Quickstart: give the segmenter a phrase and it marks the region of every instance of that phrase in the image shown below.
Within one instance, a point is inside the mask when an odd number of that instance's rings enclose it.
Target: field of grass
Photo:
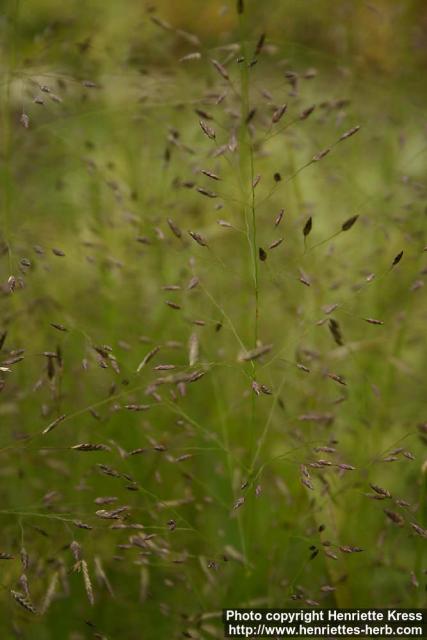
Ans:
[[[426,93],[418,65],[426,46],[416,2],[406,3],[407,13],[386,14],[387,4],[379,0],[361,12],[358,1],[344,3],[350,13],[334,14],[334,30],[327,22],[327,1],[312,2],[312,18],[295,2],[235,3],[172,3],[71,2],[66,8],[50,0],[9,1],[1,8],[0,361],[0,637],[34,640],[222,638],[222,607],[423,607],[427,595],[426,344]],[[401,57],[408,33],[418,44]]]

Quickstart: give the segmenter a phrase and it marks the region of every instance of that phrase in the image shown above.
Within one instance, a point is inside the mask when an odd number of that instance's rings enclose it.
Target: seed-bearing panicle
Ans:
[[[197,363],[199,355],[199,342],[198,337],[196,333],[192,333],[189,340],[189,367],[193,366]]]
[[[77,451],[91,452],[96,451],[105,451],[109,450],[109,446],[102,444],[82,443],[80,444],[74,445],[70,448]]]
[[[147,615],[158,611],[162,637],[219,638],[214,617],[226,592],[238,594],[245,575],[244,602],[261,607],[262,577],[270,576],[269,600],[299,609],[345,604],[349,585],[354,607],[363,605],[368,587],[373,606],[409,607],[421,603],[427,569],[420,560],[426,538],[427,424],[422,402],[426,264],[427,246],[423,231],[427,187],[422,168],[422,118],[413,118],[402,100],[384,100],[384,73],[375,93],[368,89],[359,97],[353,81],[370,52],[371,24],[391,17],[384,7],[355,15],[349,30],[367,27],[357,64],[334,66],[304,51],[302,32],[310,21],[293,3],[255,2],[184,3],[195,15],[180,16],[163,2],[150,1],[132,12],[107,13],[96,21],[84,2],[69,24],[67,7],[35,38],[26,16],[9,15],[2,31],[19,52],[2,60],[0,240],[0,378],[2,585],[11,596],[2,628],[9,635],[111,638],[131,636],[140,600]],[[339,45],[340,1],[318,20],[313,42]],[[410,108],[416,82],[394,83],[392,95],[406,92]],[[286,33],[296,44],[290,51],[276,25],[286,12]],[[414,2],[404,22],[422,17],[421,2]],[[417,54],[404,74],[416,79]],[[283,534],[292,554],[283,554]],[[203,595],[204,613],[193,593]],[[192,23],[201,37],[184,29]]]
[[[312,217],[310,216],[307,220],[303,228],[303,233],[304,237],[307,237],[310,233],[312,229]]]
[[[355,546],[347,545],[343,545],[345,546],[340,546],[339,548],[342,553],[350,554],[353,553],[359,553],[363,551],[363,549],[359,547]]]
[[[140,363],[137,368],[137,373],[139,373],[152,359],[159,352],[160,348],[159,346],[156,346],[146,354],[146,355]]]
[[[45,434],[49,433],[51,431],[66,418],[66,417],[65,413],[57,418],[52,422],[44,429],[42,433]]]
[[[207,247],[208,245],[206,241],[202,235],[198,233],[193,231],[188,231],[189,234],[197,244],[201,245],[199,246]]]
[[[377,494],[382,496],[386,498],[391,498],[391,495],[389,491],[375,484],[370,484],[370,486]]]
[[[133,404],[128,404],[124,405],[124,408],[130,411],[138,412],[145,411],[149,410],[151,407],[151,405],[142,404],[138,404],[132,403]]]
[[[218,195],[216,192],[208,190],[202,187],[197,187],[197,189],[196,189],[200,194],[213,199],[218,197]]]
[[[401,260],[403,256],[403,249],[401,252],[396,255],[392,263],[392,267],[396,266]]]
[[[65,257],[65,255],[64,251],[58,248],[52,248],[52,252],[55,256],[60,257]]]
[[[220,63],[215,59],[211,59],[211,62],[214,67],[217,71],[225,80],[229,80],[229,75],[227,69]]]
[[[424,538],[427,538],[427,529],[425,529],[416,523],[412,522],[410,524],[415,533],[420,536]]]
[[[384,509],[384,512],[389,519],[395,524],[399,526],[404,526],[405,522],[404,518],[399,514],[393,511],[388,509]]]
[[[124,506],[110,511],[106,510],[98,510],[94,513],[100,518],[105,519],[114,519],[116,520],[126,516],[130,508],[129,506]]]
[[[210,127],[207,123],[202,120],[201,119],[199,123],[203,132],[206,136],[212,140],[215,140],[216,136],[214,129]]]
[[[314,111],[316,107],[317,106],[313,105],[303,110],[300,114],[299,118],[300,120],[304,120],[308,118]]]
[[[118,478],[122,476],[119,472],[108,465],[104,464],[97,464],[98,468],[102,474],[109,476]]]
[[[64,325],[57,323],[50,323],[51,326],[59,331],[63,332],[67,332],[68,330]]]
[[[310,474],[306,465],[302,464],[300,466],[300,471],[301,483],[309,489],[314,491],[314,487],[312,482]]]
[[[99,583],[104,585],[109,592],[110,596],[114,598],[114,592],[112,588],[111,584],[104,570],[102,562],[100,556],[95,556],[94,560],[95,568],[95,574],[97,579]]]
[[[259,247],[258,253],[260,261],[264,262],[267,258],[267,252],[261,247]]]
[[[342,231],[346,231],[352,228],[353,225],[355,224],[359,217],[359,215],[355,215],[345,221],[342,225]]]
[[[88,568],[87,562],[84,559],[80,561],[80,566],[82,571],[84,583],[85,588],[88,599],[91,605],[93,606],[95,601],[94,594]]]
[[[101,496],[103,497],[98,497],[95,499],[95,503],[99,505],[110,504],[115,502],[119,499],[117,497],[113,496]]]
[[[41,608],[41,612],[44,614],[49,608],[55,596],[57,590],[59,577],[59,572],[55,571],[50,580]]]
[[[262,33],[259,37],[255,48],[254,55],[256,57],[260,55],[264,47],[264,46],[266,39],[266,34]]]
[[[93,528],[93,527],[79,520],[74,520],[73,523],[77,528],[88,530],[92,530]]]
[[[82,556],[82,550],[80,544],[76,541],[72,541],[70,545],[70,549],[77,563],[81,558]]]
[[[179,310],[181,309],[181,305],[172,301],[166,300],[165,303],[167,305],[171,308],[175,310]]]
[[[218,181],[222,179],[216,174],[212,172],[207,170],[201,169],[201,173],[210,178],[216,181]]]
[[[287,110],[287,104],[283,104],[274,111],[272,118],[272,122],[275,124],[279,122],[286,112]]]
[[[284,209],[281,209],[277,215],[274,222],[275,226],[278,226],[282,220],[285,212]]]
[[[22,566],[25,572],[28,569],[29,565],[29,556],[25,548],[23,546],[20,551],[20,557]]]
[[[331,333],[335,341],[339,346],[343,345],[343,339],[341,331],[339,324],[335,319],[331,318],[330,317],[328,326]]]
[[[327,148],[323,150],[314,155],[312,159],[312,162],[318,162],[329,154],[331,150],[330,148]]]
[[[266,354],[270,352],[273,346],[272,343],[268,345],[261,345],[252,350],[245,352],[240,353],[238,360],[241,361],[249,361],[256,360]]]
[[[184,62],[194,60],[200,60],[201,58],[202,57],[200,52],[195,52],[185,55],[179,59],[179,62]]]
[[[236,510],[243,506],[244,502],[245,502],[245,498],[243,497],[239,497],[235,502],[233,506],[233,510]]]
[[[180,229],[176,223],[170,218],[169,219],[168,217],[167,222],[171,230],[177,238],[181,238],[182,237],[182,233]]]
[[[17,603],[27,611],[35,615],[39,614],[36,608],[32,603],[31,600],[24,594],[20,592],[14,591],[16,590],[11,590],[11,594]]]
[[[274,241],[269,245],[269,249],[273,249],[277,247],[283,242],[283,238],[280,238]]]
[[[339,139],[339,141],[342,141],[356,134],[360,129],[360,125],[356,125],[356,126],[347,131],[343,133]]]
[[[30,125],[30,119],[28,115],[24,113],[22,113],[20,117],[20,121],[22,125],[25,129],[28,129]]]

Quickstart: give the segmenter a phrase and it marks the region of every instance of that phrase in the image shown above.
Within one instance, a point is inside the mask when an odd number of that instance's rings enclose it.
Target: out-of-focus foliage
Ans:
[[[422,606],[425,598],[427,516],[425,458],[427,434],[425,419],[426,133],[424,69],[427,60],[425,3],[420,1],[247,0],[239,22],[235,2],[188,0],[151,2],[11,0],[0,5],[1,83],[0,164],[0,503],[1,544],[0,638],[19,637],[38,640],[97,638],[222,638],[220,611],[223,606]]]
[[[198,34],[206,47],[236,39],[235,2],[184,0],[174,3],[169,0],[135,3],[92,0],[83,8],[78,0],[70,1],[59,9],[56,0],[34,0],[27,2],[8,0],[4,3],[2,22],[3,45],[8,45],[7,27],[16,14],[19,18],[19,31],[13,30],[13,38],[19,51],[21,62],[36,61],[42,63],[53,59],[56,64],[72,64],[75,71],[89,59],[91,65],[101,64],[104,69],[110,63],[143,65],[150,61],[167,63],[174,52],[182,50],[185,40],[160,39],[158,30],[150,23],[149,16],[159,15],[176,28]],[[427,7],[423,0],[360,0],[341,0],[335,3],[328,0],[266,0],[262,2],[247,0],[250,26],[255,30],[267,32],[270,40],[286,51],[294,46],[301,56],[313,50],[322,62],[339,58],[342,64],[350,64],[359,71],[378,72],[393,72],[399,77],[411,72],[421,72],[426,60]],[[89,54],[81,59],[82,50]]]

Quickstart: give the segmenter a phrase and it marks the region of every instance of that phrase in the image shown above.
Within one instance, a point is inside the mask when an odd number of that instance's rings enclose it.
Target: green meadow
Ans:
[[[425,607],[427,582],[426,353],[426,109],[427,13],[423,2],[293,0],[181,2],[6,0],[0,6],[0,637],[34,640],[224,638],[221,614],[223,607]]]

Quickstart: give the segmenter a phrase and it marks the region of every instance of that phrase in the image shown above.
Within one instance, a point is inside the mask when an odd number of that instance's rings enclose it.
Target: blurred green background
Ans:
[[[146,2],[20,0],[0,4],[1,140],[0,452],[1,457],[0,633],[2,638],[54,639],[107,638],[223,638],[220,613],[223,606],[424,606],[426,593],[425,366],[425,258],[427,5],[420,0],[314,0],[246,1],[239,20],[235,2],[166,1]],[[267,354],[253,362],[240,356],[262,345],[273,345]],[[70,449],[80,443],[102,443],[107,450],[81,452]],[[95,512],[127,506],[127,510],[107,520]],[[279,123],[272,123],[272,114],[285,102],[289,107]],[[216,133],[213,141],[199,127],[200,118]],[[107,507],[94,501],[103,495],[117,498]],[[352,229],[342,232],[342,225],[353,216],[359,216]],[[208,246],[197,244],[187,231],[199,233]],[[61,416],[66,417],[46,435],[41,432]],[[360,126],[357,134],[338,142],[343,133]],[[317,107],[307,119],[300,116],[311,104]],[[304,238],[303,229],[311,217],[313,230]],[[311,159],[326,148],[331,151],[317,162]],[[187,377],[201,371],[205,375],[193,383]],[[254,380],[267,393],[254,394]],[[331,333],[332,317],[342,338]],[[225,78],[210,60],[220,61]],[[159,348],[138,372],[146,355]],[[268,259],[258,260],[260,246]]]

